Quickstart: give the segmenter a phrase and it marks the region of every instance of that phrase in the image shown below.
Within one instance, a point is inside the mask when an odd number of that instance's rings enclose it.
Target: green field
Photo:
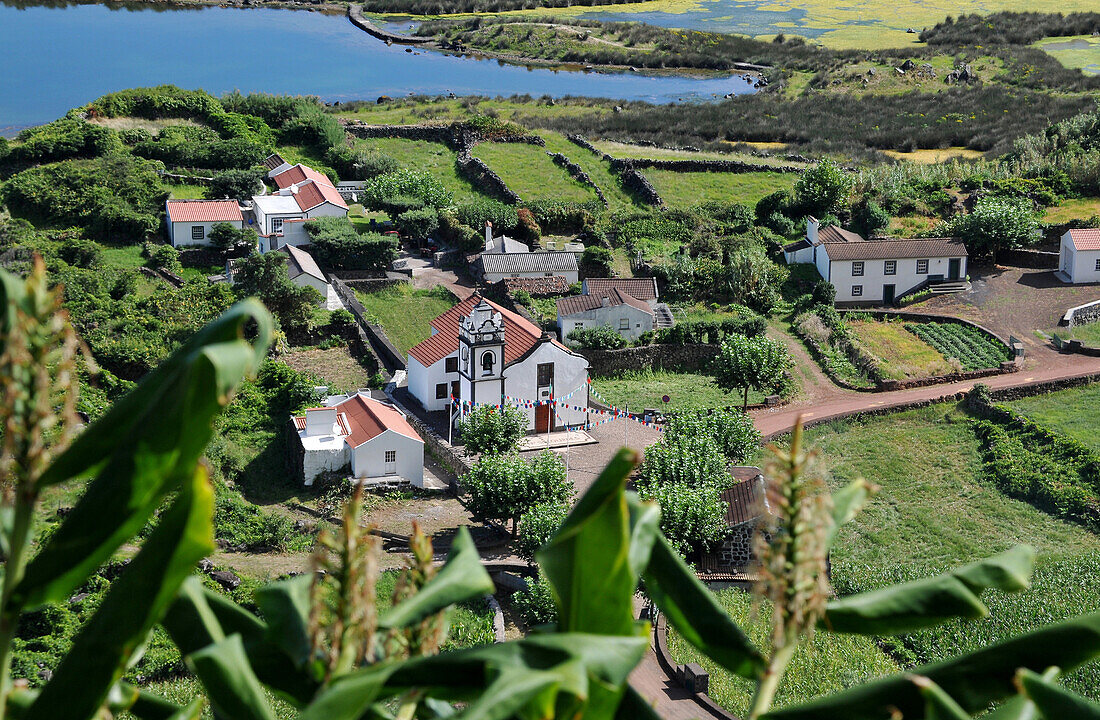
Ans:
[[[792,188],[798,176],[792,173],[762,172],[736,173],[714,172],[680,172],[656,169],[647,169],[642,172],[655,188],[666,204],[673,206],[691,206],[713,201],[744,204],[754,206],[761,198],[777,190]]]
[[[862,476],[883,488],[858,517],[842,531],[832,555],[834,585],[842,595],[939,571],[1005,550],[1014,544],[1027,543],[1039,549],[1039,566],[1033,588],[1017,595],[990,594],[991,615],[986,620],[949,623],[945,626],[907,635],[890,644],[892,653],[915,664],[972,650],[1050,622],[1091,610],[1100,605],[1100,586],[1096,581],[1100,538],[1077,525],[1057,520],[1028,504],[1008,498],[983,479],[978,443],[966,415],[953,405],[942,404],[888,416],[831,423],[806,431],[809,442],[818,448],[834,489]],[[1100,698],[1100,669],[1095,664],[1068,675],[1066,685],[1093,698]],[[1096,392],[1088,389],[1032,398],[1031,410],[1057,408],[1071,402],[1085,409],[1088,397],[1067,399],[1074,393]]]
[[[1067,329],[1063,327],[1054,328],[1047,333],[1052,335],[1056,334],[1061,338],[1067,340],[1079,340],[1086,345],[1095,346],[1100,346],[1100,322],[1094,322],[1076,326],[1071,329]]]
[[[686,160],[734,160],[767,166],[782,164],[809,165],[805,163],[791,163],[780,158],[761,157],[742,152],[695,151],[652,147],[605,140],[595,140],[591,143],[598,149],[615,158]],[[781,155],[784,147],[780,143],[778,147],[768,149]]]
[[[727,392],[718,387],[711,376],[702,373],[676,372],[661,370],[651,370],[640,372],[626,373],[613,377],[592,378],[592,386],[612,405],[639,411],[649,407],[672,412],[721,407],[741,407],[743,398],[739,391]],[[758,403],[763,401],[765,394],[750,390],[749,403]],[[669,403],[662,402],[665,395],[671,399]]]
[[[1043,222],[1052,225],[1066,223],[1075,220],[1085,219],[1100,215],[1100,198],[1094,197],[1084,198],[1068,199],[1057,205],[1046,209],[1042,217]]]
[[[1100,453],[1100,436],[1096,431],[1100,415],[1100,384],[1091,384],[1084,387],[1020,399],[1005,404],[1050,429],[1068,436]]]
[[[456,304],[458,300],[447,289],[441,286],[430,290],[414,290],[407,283],[371,293],[356,290],[356,296],[363,305],[367,313],[381,325],[390,341],[405,355],[411,347],[430,337],[430,321]]]
[[[796,651],[784,679],[780,684],[775,703],[776,708],[845,689],[856,683],[897,672],[899,666],[878,648],[874,639],[864,636],[817,633],[813,639]],[[668,637],[670,653],[677,663],[696,662],[710,673],[709,695],[723,707],[739,717],[746,717],[754,685],[745,679],[730,675],[671,630]],[[767,648],[771,625],[765,621],[769,611],[766,607],[759,610],[759,617],[753,618],[751,595],[735,588],[716,592],[718,601],[747,633],[757,647]]]
[[[482,142],[473,147],[472,154],[485,162],[492,170],[498,174],[508,187],[526,201],[544,199],[579,202],[583,203],[597,199],[593,189],[574,180],[565,169],[555,165],[543,147],[521,143],[500,143]]]
[[[165,187],[170,193],[170,197],[174,199],[200,199],[206,197],[206,189],[203,185],[178,183],[165,183]]]
[[[549,131],[543,131],[538,133],[546,140],[546,150],[561,153],[582,168],[600,188],[608,202],[609,209],[613,211],[618,209],[635,206],[636,202],[632,195],[624,190],[620,184],[618,174],[611,170],[611,166],[596,154],[569,141],[561,134]]]
[[[951,373],[954,368],[941,353],[906,329],[902,322],[860,321],[849,321],[851,331],[871,354],[881,360],[880,367],[887,378],[898,380],[929,377]]]
[[[455,165],[456,155],[452,149],[443,144],[428,141],[399,138],[372,138],[370,139],[356,139],[355,144],[356,149],[374,149],[392,157],[408,167],[427,171],[440,180],[447,189],[454,193],[456,203],[483,196],[466,178],[460,176]]]

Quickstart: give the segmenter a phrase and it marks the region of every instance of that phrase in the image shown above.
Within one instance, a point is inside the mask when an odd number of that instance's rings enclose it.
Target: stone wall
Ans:
[[[1060,324],[1072,329],[1076,325],[1086,324],[1100,320],[1100,300],[1071,308],[1065,313]]]
[[[635,193],[645,202],[652,205],[663,205],[663,200],[655,188],[644,175],[632,167],[623,168],[620,174],[621,181],[624,188]]]
[[[510,204],[517,204],[521,202],[520,196],[509,188],[500,176],[495,173],[488,165],[478,158],[471,156],[468,150],[464,150],[459,153],[456,161],[457,167],[460,173],[479,189]]]
[[[658,169],[679,172],[714,172],[735,173],[758,172],[764,171],[786,173],[801,173],[805,168],[791,165],[764,165],[735,160],[699,159],[688,159],[678,160],[666,159],[612,158],[610,162],[612,169],[621,171],[629,168],[638,169]]]
[[[548,152],[554,163],[567,170],[572,177],[583,184],[592,188],[601,202],[607,207],[608,203],[601,189],[581,167],[571,161],[564,154],[553,152]]]
[[[1033,250],[1016,249],[1014,250],[1003,250],[998,253],[998,263],[1005,265],[1035,269],[1058,269],[1060,254],[1056,252],[1039,251]]]
[[[685,371],[697,371],[703,369],[718,353],[718,346],[698,344],[686,345],[653,345],[613,350],[591,350],[583,352],[590,362],[590,375],[597,377],[612,375],[623,372],[663,369]]]
[[[421,45],[432,42],[433,38],[427,37],[413,37],[392,33],[377,27],[363,15],[362,6],[353,2],[348,5],[347,15],[351,23],[373,36],[388,43],[392,43],[416,45]]]
[[[744,569],[749,567],[753,560],[752,542],[757,522],[753,521],[741,524],[731,529],[729,534],[723,542],[717,552],[724,567],[732,569]]]
[[[452,133],[451,125],[443,125],[424,124],[416,125],[372,125],[348,121],[345,125],[345,131],[353,136],[361,138],[397,138],[428,141],[452,145],[454,139]]]

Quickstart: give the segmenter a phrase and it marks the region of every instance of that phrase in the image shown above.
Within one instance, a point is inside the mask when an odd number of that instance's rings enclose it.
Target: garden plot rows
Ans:
[[[976,370],[997,367],[1004,361],[1009,359],[1008,351],[977,329],[956,323],[907,323],[905,328],[947,357],[958,359],[965,371]]]

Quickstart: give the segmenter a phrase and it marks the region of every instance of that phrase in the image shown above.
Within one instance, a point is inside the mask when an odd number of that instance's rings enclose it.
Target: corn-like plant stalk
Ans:
[[[792,433],[789,452],[771,446],[773,460],[767,465],[766,474],[770,481],[767,496],[772,513],[759,524],[754,540],[754,550],[759,564],[754,592],[759,601],[768,600],[772,607],[772,630],[769,660],[753,697],[749,718],[756,718],[769,710],[786,669],[803,636],[810,637],[817,622],[823,615],[831,593],[827,573],[828,535],[833,524],[831,498],[821,477],[815,471],[816,454],[802,448],[802,426],[800,418]]]
[[[45,266],[41,258],[36,256],[32,271],[20,291],[21,297],[8,299],[7,307],[0,307],[8,316],[0,320],[0,412],[3,434],[0,440],[0,481],[2,492],[4,574],[0,600],[0,720],[5,716],[7,699],[12,689],[11,668],[11,645],[20,608],[11,606],[11,593],[22,579],[33,531],[33,514],[39,495],[38,479],[49,464],[51,455],[66,444],[76,423],[75,406],[77,395],[74,372],[80,344],[63,308],[61,287],[49,289]]]

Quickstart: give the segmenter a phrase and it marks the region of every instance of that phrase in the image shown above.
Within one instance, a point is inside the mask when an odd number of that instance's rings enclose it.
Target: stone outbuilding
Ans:
[[[753,562],[752,542],[759,522],[770,510],[767,503],[765,479],[760,468],[748,466],[731,468],[735,483],[720,495],[726,504],[726,522],[730,531],[722,544],[706,553],[700,553],[697,564],[697,571],[702,579],[717,582],[744,582],[748,580]]]

